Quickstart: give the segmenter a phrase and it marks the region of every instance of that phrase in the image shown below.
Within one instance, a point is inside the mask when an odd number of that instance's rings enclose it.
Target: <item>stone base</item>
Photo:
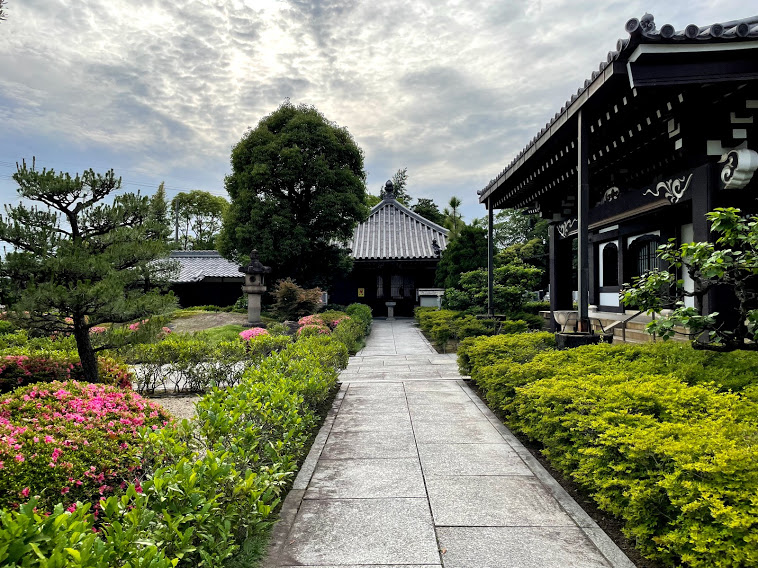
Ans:
[[[578,347],[584,345],[592,345],[602,342],[600,341],[610,342],[613,337],[606,339],[604,335],[587,333],[556,333],[555,336],[556,344],[556,348],[560,350]]]

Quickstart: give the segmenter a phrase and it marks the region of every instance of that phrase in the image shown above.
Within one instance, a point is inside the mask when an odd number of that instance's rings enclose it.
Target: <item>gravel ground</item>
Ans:
[[[157,403],[167,410],[172,415],[179,420],[187,418],[189,421],[195,417],[195,402],[200,401],[201,395],[172,395],[170,396],[154,397],[150,399]]]
[[[247,326],[247,314],[234,313],[228,312],[213,312],[211,313],[203,313],[187,317],[179,318],[172,321],[167,326],[176,332],[189,332],[200,331],[214,327],[232,324]]]

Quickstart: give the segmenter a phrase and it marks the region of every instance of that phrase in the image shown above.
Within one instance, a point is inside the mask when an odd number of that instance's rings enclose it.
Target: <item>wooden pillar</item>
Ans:
[[[586,122],[583,117],[583,111],[580,109],[577,115],[577,181],[578,185],[577,189],[578,251],[578,306],[580,326],[579,331],[589,331],[588,320],[589,278],[589,247],[588,228],[589,206],[589,169],[588,165],[589,151],[588,145],[589,139],[589,130]]]
[[[492,197],[490,196],[487,201],[488,211],[488,263],[487,267],[488,271],[488,305],[487,309],[488,315],[493,316],[495,312],[494,305],[494,294],[493,290],[494,286],[494,250],[493,225],[494,221]]]

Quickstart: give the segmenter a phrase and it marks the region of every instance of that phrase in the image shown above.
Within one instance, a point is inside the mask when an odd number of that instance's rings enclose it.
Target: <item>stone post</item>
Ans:
[[[257,250],[252,250],[250,256],[250,264],[245,267],[240,267],[239,271],[245,274],[245,283],[242,287],[242,292],[248,294],[248,325],[261,324],[261,295],[266,292],[266,287],[264,275],[270,273],[271,268],[263,265],[258,259],[258,255]]]

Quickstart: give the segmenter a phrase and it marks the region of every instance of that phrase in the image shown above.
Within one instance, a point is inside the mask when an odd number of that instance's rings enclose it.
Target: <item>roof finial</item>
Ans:
[[[395,199],[394,190],[394,185],[392,181],[391,180],[387,180],[384,191],[384,199],[393,200]]]

